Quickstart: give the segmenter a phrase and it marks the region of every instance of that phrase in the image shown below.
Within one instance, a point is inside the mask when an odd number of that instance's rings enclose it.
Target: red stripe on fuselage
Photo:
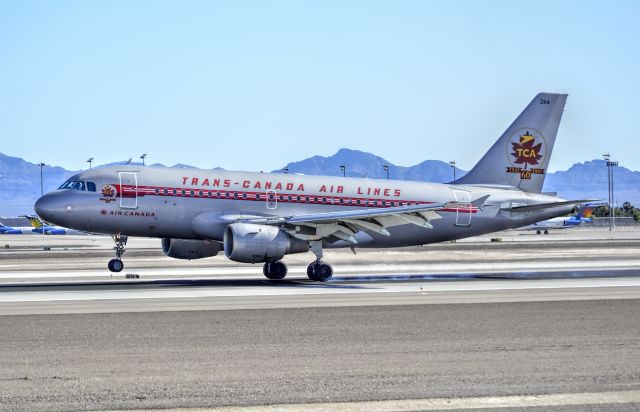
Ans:
[[[313,204],[357,207],[380,208],[414,205],[427,205],[435,202],[407,200],[390,200],[374,198],[362,198],[358,197],[310,194],[301,194],[275,193],[273,201],[266,192],[227,190],[207,190],[149,186],[138,186],[137,191],[134,186],[126,185],[114,185],[119,195],[123,197],[140,197],[149,196],[172,197],[195,198],[221,200],[232,200],[260,202],[274,201],[281,203]],[[462,208],[450,208],[439,210],[445,212],[477,213],[479,209],[474,205]]]

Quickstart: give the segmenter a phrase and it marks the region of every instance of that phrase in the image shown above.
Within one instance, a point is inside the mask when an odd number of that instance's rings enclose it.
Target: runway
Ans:
[[[253,406],[253,410],[433,410],[478,408],[482,410],[637,410],[640,406],[640,237],[638,230],[612,240],[607,233],[576,232],[547,238],[507,233],[498,244],[485,239],[394,251],[330,252],[337,274],[328,284],[310,282],[303,273],[307,256],[291,255],[289,276],[283,281],[270,281],[261,276],[259,266],[239,265],[218,258],[191,262],[164,260],[148,241],[132,245],[124,272],[140,275],[139,280],[109,275],[102,266],[111,252],[105,239],[36,239],[0,252],[0,410],[84,410],[204,407],[221,408]],[[42,250],[43,241],[51,242],[51,250]]]
[[[4,315],[63,313],[99,313],[292,308],[353,306],[412,305],[458,303],[523,302],[567,300],[630,299],[640,298],[640,268],[612,271],[570,271],[508,273],[488,275],[411,275],[339,277],[325,284],[308,281],[303,278],[295,278],[285,281],[271,281],[264,279],[169,279],[145,281],[86,281],[19,284],[21,283],[0,284],[0,313]]]
[[[247,310],[0,316],[1,410],[72,410],[242,406],[453,398],[461,408],[472,406],[474,397],[575,394],[580,410],[586,410],[590,393],[602,394],[598,410],[638,410],[637,397],[632,396],[640,390],[639,299],[615,300],[425,305],[408,305]],[[604,393],[631,391],[622,405]]]

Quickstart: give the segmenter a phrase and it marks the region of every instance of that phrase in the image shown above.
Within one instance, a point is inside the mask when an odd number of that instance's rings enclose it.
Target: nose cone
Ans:
[[[63,197],[61,192],[51,192],[43,196],[36,201],[34,208],[39,217],[47,221],[60,225],[67,210],[67,203]]]

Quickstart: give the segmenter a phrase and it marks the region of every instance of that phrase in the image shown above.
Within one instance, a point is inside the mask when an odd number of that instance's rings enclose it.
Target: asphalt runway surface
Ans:
[[[140,275],[139,280],[109,275],[102,267],[109,255],[109,242],[99,238],[20,239],[0,253],[0,410],[85,410],[175,408],[250,408],[254,410],[468,410],[640,410],[640,230],[616,237],[604,232],[581,231],[549,237],[505,234],[503,243],[484,239],[396,251],[330,252],[337,273],[327,285],[308,281],[303,273],[308,256],[292,255],[289,277],[283,282],[268,281],[259,274],[260,267],[233,264],[218,258],[192,262],[168,261],[158,255],[149,241],[134,243],[125,258],[130,271]]]
[[[577,394],[640,391],[639,300],[615,300],[358,307],[97,314],[0,316],[2,388],[0,403],[5,410],[130,409],[361,401],[400,399],[453,398],[569,393]]]

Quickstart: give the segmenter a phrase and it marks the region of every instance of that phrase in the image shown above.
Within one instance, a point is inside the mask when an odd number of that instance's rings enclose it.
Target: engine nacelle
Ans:
[[[188,259],[188,260],[205,258],[214,256],[218,254],[222,248],[219,242],[204,240],[176,239],[169,238],[162,238],[162,247],[163,253],[167,256],[178,259]]]
[[[305,241],[291,237],[287,233],[276,227],[265,225],[242,223],[233,223],[226,227],[224,235],[224,247],[225,255],[230,259],[239,262],[249,263],[270,262],[279,260],[286,254],[306,252],[309,250],[309,244]]]

